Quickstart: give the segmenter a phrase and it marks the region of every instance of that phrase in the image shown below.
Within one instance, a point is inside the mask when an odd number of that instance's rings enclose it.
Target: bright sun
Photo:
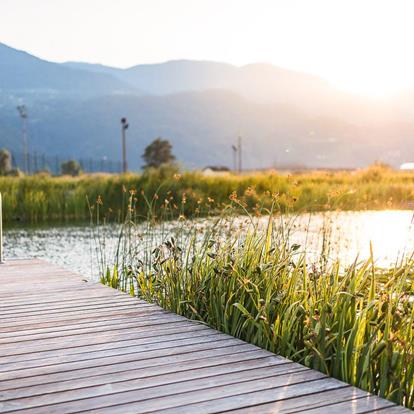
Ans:
[[[292,66],[304,71],[317,74],[328,80],[337,87],[354,93],[375,96],[382,96],[391,94],[401,90],[414,87],[414,55],[411,51],[414,37],[414,27],[412,20],[414,13],[414,0],[358,0],[336,1],[314,0],[307,2],[292,0],[291,8],[284,10],[285,16],[283,21],[278,22],[285,32],[285,48],[276,52],[273,60],[290,60]],[[294,29],[291,28],[293,20],[295,22]],[[272,48],[268,43],[267,48]]]
[[[351,70],[348,72],[338,76],[338,74],[334,75],[329,79],[332,84],[338,88],[355,94],[376,97],[385,97],[397,93],[413,86],[411,76],[399,76],[394,71],[378,70],[378,68],[366,68],[357,73],[353,73]]]
[[[410,51],[410,44],[414,34],[413,26],[411,20],[414,13],[414,1],[384,1],[378,0],[374,2],[368,0],[341,10],[345,24],[341,24],[332,40],[328,40],[331,48],[339,50],[343,58],[338,58],[339,65],[332,64],[332,73],[327,75],[336,86],[354,93],[375,96],[379,97],[395,93],[401,90],[414,87],[414,56]],[[330,67],[329,61],[325,64]],[[337,50],[334,55],[338,56]]]

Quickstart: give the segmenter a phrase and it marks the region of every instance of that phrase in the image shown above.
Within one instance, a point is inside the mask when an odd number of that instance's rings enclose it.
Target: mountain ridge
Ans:
[[[171,140],[178,159],[188,168],[197,168],[207,165],[232,165],[231,147],[239,133],[244,137],[244,165],[249,168],[269,167],[284,164],[300,164],[312,167],[358,167],[379,159],[394,165],[414,159],[414,150],[410,144],[414,131],[414,112],[411,108],[411,93],[404,94],[404,100],[376,101],[351,95],[337,90],[320,77],[263,63],[252,64],[239,67],[221,62],[176,60],[158,64],[138,65],[124,69],[80,62],[57,63],[45,61],[27,53],[0,44],[0,147],[6,147],[14,151],[21,151],[20,122],[16,109],[17,104],[26,103],[29,113],[28,125],[31,150],[66,156],[107,157],[119,160],[120,118],[126,116],[131,124],[128,133],[129,163],[134,168],[140,167],[140,156],[146,144],[159,135]]]

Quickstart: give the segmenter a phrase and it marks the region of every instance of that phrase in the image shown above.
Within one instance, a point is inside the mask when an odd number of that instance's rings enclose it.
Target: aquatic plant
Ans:
[[[270,209],[276,196],[280,211],[291,211],[300,212],[309,211],[387,209],[392,208],[411,208],[414,201],[414,173],[393,171],[379,165],[367,169],[354,172],[312,172],[287,175],[271,172],[209,177],[196,172],[186,172],[181,174],[169,167],[148,170],[142,174],[110,175],[85,175],[78,177],[51,177],[44,175],[28,177],[0,177],[0,190],[3,194],[4,202],[4,219],[6,223],[20,222],[35,223],[58,221],[62,222],[89,221],[89,209],[86,199],[96,200],[99,195],[104,203],[101,212],[107,221],[119,221],[125,212],[123,195],[124,189],[135,190],[137,200],[136,215],[147,219],[151,207],[153,216],[161,210],[161,205],[171,218],[204,216],[218,214],[230,204],[229,196],[236,197],[243,202],[244,209],[253,214],[259,214],[263,208]]]

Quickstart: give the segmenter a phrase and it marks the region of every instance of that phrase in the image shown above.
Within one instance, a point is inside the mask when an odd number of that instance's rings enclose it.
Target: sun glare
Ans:
[[[287,22],[295,21],[294,29],[280,22],[286,34],[283,45],[278,44],[278,49],[272,57],[273,62],[279,61],[281,66],[285,62],[301,71],[314,73],[328,80],[338,88],[354,93],[381,97],[414,87],[414,55],[410,52],[414,31],[412,20],[414,13],[414,2],[403,0],[388,1],[384,0],[367,0],[361,1],[349,0],[345,2],[316,0],[307,3],[292,0],[292,6],[283,11]],[[272,46],[268,43],[265,50],[272,50]],[[275,5],[275,15],[279,7]]]
[[[330,81],[336,88],[355,94],[380,98],[389,96],[405,90],[413,86],[410,78],[401,78],[392,73],[384,71],[383,73],[373,69],[368,73],[358,73],[356,74],[349,72],[341,76],[332,76]]]

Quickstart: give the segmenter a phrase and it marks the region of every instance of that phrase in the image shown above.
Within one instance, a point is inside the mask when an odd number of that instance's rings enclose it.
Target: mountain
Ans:
[[[88,71],[88,72],[105,74],[117,77],[122,78],[122,75],[123,69],[107,66],[101,64],[97,64],[81,62],[68,61],[61,64],[63,66],[77,70]]]
[[[111,95],[83,100],[58,100],[48,107],[33,107],[29,129],[31,148],[39,152],[46,151],[63,156],[120,159],[120,117],[127,116],[130,126],[127,133],[128,161],[131,168],[138,168],[142,163],[140,157],[145,147],[158,135],[170,140],[178,160],[187,168],[195,168],[207,165],[226,165],[231,167],[232,161],[231,145],[235,143],[238,133],[242,134],[244,153],[243,158],[245,167],[251,169],[299,164],[311,167],[360,167],[379,159],[395,165],[414,158],[414,149],[411,144],[411,138],[414,131],[414,121],[403,124],[397,122],[360,126],[334,118],[323,116],[310,118],[293,108],[278,104],[261,104],[249,101],[232,92],[212,90],[201,92],[187,92],[162,96]],[[15,137],[19,138],[19,122],[14,122]],[[6,124],[1,110],[0,125]]]
[[[205,61],[176,60],[163,63],[138,65],[127,69],[119,69],[97,64],[87,64],[79,62],[67,62],[62,65],[67,67],[85,70],[95,73],[102,73],[109,74],[145,93],[153,95],[164,95],[192,91],[202,91],[214,89],[227,90],[237,93],[246,98],[261,103],[282,103],[307,107],[309,111],[322,101],[332,100],[334,94],[341,95],[338,91],[334,90],[327,82],[316,76],[281,68],[267,64],[254,64],[238,67],[224,63]]]
[[[124,93],[133,91],[134,88],[115,77],[104,73],[93,73],[72,68],[66,67],[60,64],[50,62],[40,59],[25,52],[17,50],[0,43],[0,90],[10,93],[34,95],[35,94],[47,94],[51,95],[60,93],[64,93],[70,95],[81,95],[86,96],[107,94],[110,93]]]
[[[414,128],[413,93],[409,92],[386,100],[375,100],[356,96],[338,91],[320,77],[260,63],[240,67],[218,62],[181,60],[149,65],[140,65],[124,69],[80,62],[52,63],[0,44],[0,147],[6,147],[15,152],[21,150],[21,126],[16,109],[16,104],[25,103],[29,109],[28,130],[31,150],[66,157],[101,158],[120,159],[120,118],[126,116],[130,125],[127,134],[129,165],[133,168],[140,168],[143,149],[157,136],[168,138],[172,143],[177,159],[190,169],[207,165],[232,165],[231,147],[240,133],[243,138],[243,160],[246,168],[262,168],[285,165],[300,164],[312,167],[359,167],[380,159],[396,166],[403,162],[414,160],[414,148],[411,144]]]
[[[239,67],[224,63],[205,61],[176,60],[157,64],[147,64],[134,66],[126,69],[122,69],[96,64],[91,64],[79,62],[65,62],[64,66],[101,74],[109,74],[128,84],[141,94],[152,95],[165,95],[186,92],[198,92],[210,90],[225,90],[233,92],[253,102],[264,104],[281,104],[296,108],[308,116],[326,116],[333,117],[359,124],[371,123],[394,118],[398,115],[402,121],[410,114],[414,118],[414,113],[411,106],[400,104],[402,99],[398,98],[396,102],[383,101],[355,95],[336,89],[328,82],[317,76],[287,69],[264,63],[251,64]]]

